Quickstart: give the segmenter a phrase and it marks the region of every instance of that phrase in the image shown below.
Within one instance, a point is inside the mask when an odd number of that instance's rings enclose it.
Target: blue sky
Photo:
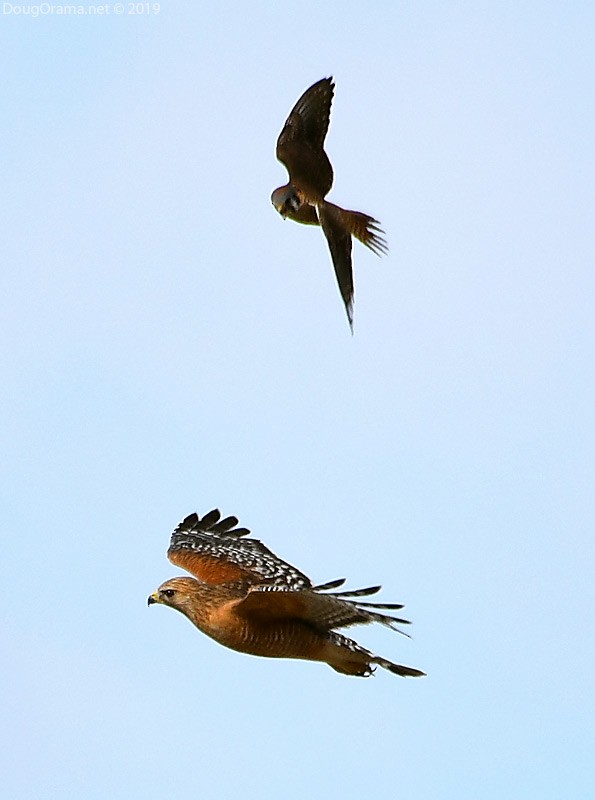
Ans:
[[[594,9],[591,3],[371,3],[211,5],[163,2],[159,14],[86,17],[0,15],[3,267],[0,271],[2,603],[0,767],[10,797],[160,798],[190,792],[213,797],[404,797],[422,800],[591,797],[594,727],[594,376]],[[388,658],[424,669],[428,678],[404,681],[383,671],[368,681],[342,677],[323,665],[251,658],[220,648],[167,608],[146,608],[146,596],[177,570],[164,558],[170,532],[186,514],[215,507],[235,515],[276,552],[320,582],[346,575],[353,587],[382,582],[386,601],[406,602],[413,641],[382,630],[360,629],[357,639]],[[381,261],[356,243],[355,336],[350,336],[322,232],[282,220],[268,202],[271,190],[286,180],[273,148],[286,115],[304,89],[329,74],[337,85],[327,146],[335,171],[332,201],[371,213],[383,222],[391,253]]]

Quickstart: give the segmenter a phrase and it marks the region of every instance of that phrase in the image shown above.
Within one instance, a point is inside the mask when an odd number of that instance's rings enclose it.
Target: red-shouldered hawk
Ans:
[[[345,578],[315,586],[305,574],[279,558],[258,540],[245,538],[251,531],[239,527],[236,516],[222,519],[219,510],[213,510],[200,519],[195,513],[189,516],[174,530],[167,555],[174,564],[192,573],[197,578],[179,577],[166,581],[148,599],[148,604],[159,603],[170,606],[186,615],[197,628],[221,644],[243,653],[276,658],[291,658],[325,662],[339,673],[366,677],[372,674],[377,664],[400,676],[424,676],[420,670],[396,664],[374,654],[335,630],[353,625],[379,622],[401,633],[396,624],[408,624],[407,620],[385,614],[380,611],[402,609],[403,605],[362,602],[359,598],[377,593],[381,586],[349,591],[330,591],[344,585]]]
[[[363,213],[343,209],[325,200],[333,182],[333,169],[324,148],[324,142],[330,122],[330,112],[334,91],[334,84],[331,77],[322,79],[310,87],[300,98],[290,113],[278,138],[276,149],[276,157],[286,167],[289,174],[289,182],[272,193],[271,198],[273,205],[282,216],[304,224],[320,224],[327,239],[340,291],[345,307],[350,326],[353,330],[353,310],[354,290],[352,266],[352,235],[378,255],[386,253],[388,249],[377,220]]]

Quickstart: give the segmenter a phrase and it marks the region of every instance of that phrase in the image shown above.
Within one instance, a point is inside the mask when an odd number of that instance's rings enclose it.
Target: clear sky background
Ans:
[[[346,2],[222,4],[162,1],[160,14],[89,17],[0,15],[1,179],[1,496],[2,564],[0,764],[7,798],[285,797],[402,798],[414,800],[593,798],[594,687],[594,366],[595,8],[590,2]],[[170,609],[146,607],[146,597],[177,570],[164,557],[172,528],[187,514],[217,506],[319,582],[346,575],[352,588],[382,582],[386,601],[406,602],[413,640],[383,630],[359,629],[357,639],[388,658],[427,670],[428,678],[405,681],[380,669],[370,681],[340,676],[324,665],[252,658],[220,648]],[[350,335],[322,231],[281,220],[269,202],[270,191],[287,180],[273,150],[286,115],[308,85],[331,74],[337,83],[327,148],[336,172],[331,200],[381,219],[391,250],[382,260],[355,244],[355,336]]]

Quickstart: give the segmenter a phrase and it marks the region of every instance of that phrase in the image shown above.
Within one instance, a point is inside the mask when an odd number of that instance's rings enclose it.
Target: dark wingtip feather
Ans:
[[[213,509],[204,516],[198,523],[201,529],[208,529],[215,525],[219,521],[221,514],[218,509]]]
[[[235,516],[231,516],[221,519],[221,512],[217,509],[212,509],[201,519],[196,512],[189,515],[175,528],[172,535],[189,532],[210,532],[239,537],[245,536],[249,534],[250,530],[246,528],[235,528],[239,521]]]
[[[379,586],[368,587],[357,590],[345,591],[334,594],[338,597],[355,597],[368,596],[377,593],[381,588],[380,584]]]
[[[211,529],[219,533],[224,533],[230,530],[236,526],[239,521],[237,517],[233,516],[230,516],[219,521],[215,524],[211,526]]]
[[[198,515],[194,512],[183,519],[174,530],[174,533],[182,532],[192,530],[196,525],[199,521]]]
[[[346,579],[342,578],[343,579],[338,579],[322,584],[312,587],[312,591],[322,591],[337,588],[341,586],[345,583]]]

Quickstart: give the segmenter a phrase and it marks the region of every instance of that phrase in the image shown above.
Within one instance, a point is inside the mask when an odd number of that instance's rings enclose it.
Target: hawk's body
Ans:
[[[378,255],[387,252],[387,247],[377,220],[363,213],[343,209],[329,202],[325,199],[333,184],[333,168],[324,149],[324,141],[329,127],[331,106],[334,90],[333,78],[324,78],[309,88],[298,101],[288,116],[277,142],[276,156],[287,168],[290,182],[274,191],[271,200],[281,215],[302,223],[320,225],[327,239],[339,287],[351,327],[353,322],[353,301],[354,293],[351,251],[353,235]]]
[[[380,586],[348,592],[329,592],[344,584],[343,579],[315,587],[306,575],[276,556],[258,540],[242,538],[250,531],[236,527],[238,521],[234,516],[221,520],[219,512],[214,510],[201,519],[195,514],[189,516],[178,526],[172,535],[168,556],[173,563],[191,572],[197,578],[179,577],[167,581],[149,598],[149,602],[170,605],[183,613],[202,631],[220,643],[239,652],[268,657],[301,659],[326,662],[336,670],[345,674],[366,676],[372,673],[376,663],[402,676],[421,676],[424,672],[392,663],[368,651],[334,629],[377,621],[397,631],[396,623],[407,624],[406,620],[383,614],[381,610],[403,608],[397,604],[368,603],[353,599],[374,594]]]

